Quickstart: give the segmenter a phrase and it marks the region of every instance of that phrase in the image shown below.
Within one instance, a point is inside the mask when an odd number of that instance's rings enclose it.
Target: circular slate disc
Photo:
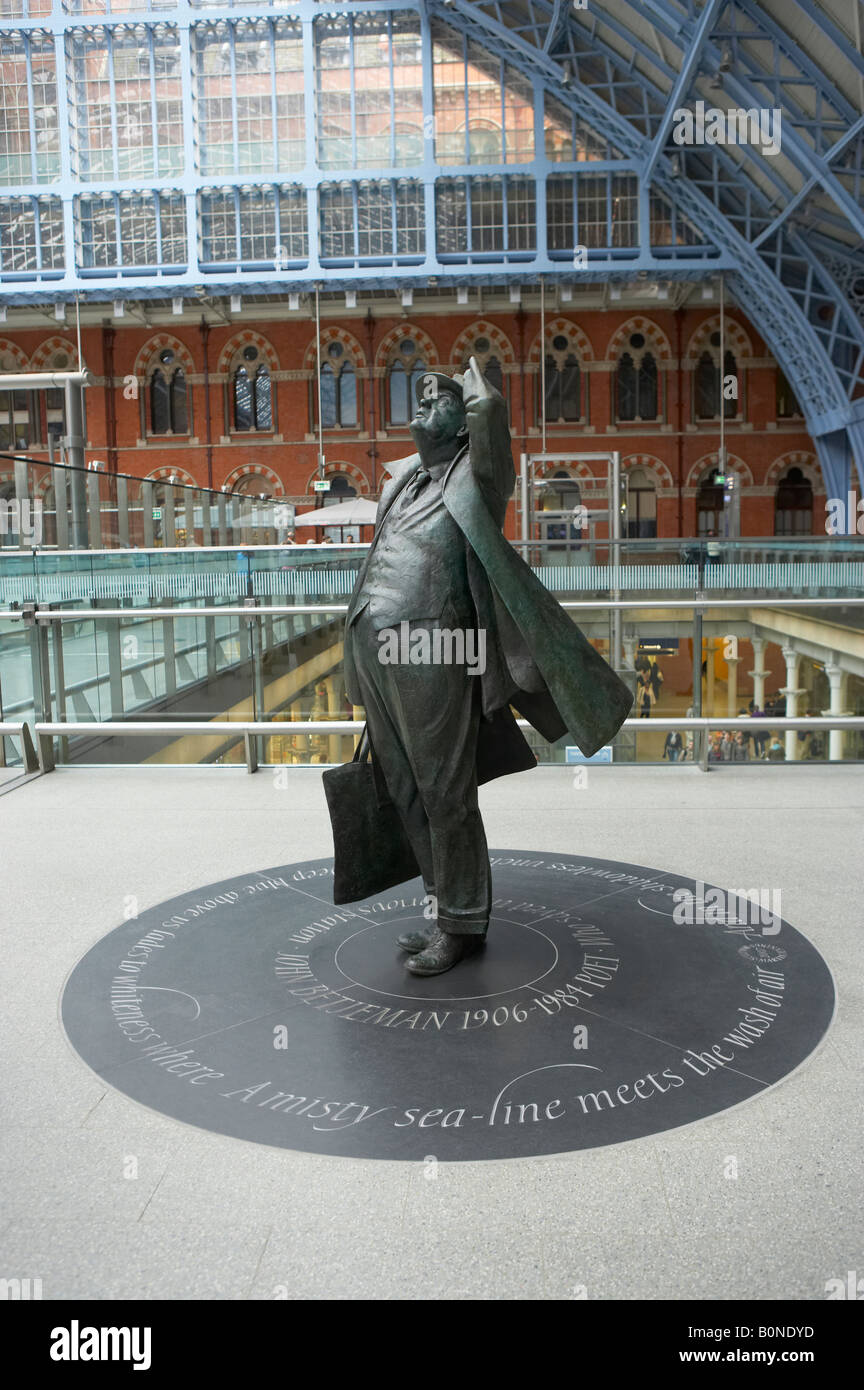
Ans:
[[[830,971],[814,946],[780,917],[776,891],[757,902],[673,875],[622,863],[537,852],[493,851],[493,915],[486,949],[442,976],[417,979],[406,971],[397,935],[429,925],[420,880],[359,904],[332,906],[332,859],[293,864],[212,884],[151,909],[107,934],[73,969],[62,997],[62,1019],[72,1046],[105,1082],[161,1113],[211,1131],[274,1146],[359,1158],[477,1160],[560,1153],[630,1140],[688,1124],[758,1095],[796,1068],[816,1046],[833,1018],[834,992]]]

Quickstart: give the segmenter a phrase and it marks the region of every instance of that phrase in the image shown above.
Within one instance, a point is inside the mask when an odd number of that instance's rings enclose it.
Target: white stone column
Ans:
[[[736,717],[738,713],[738,669],[741,659],[740,657],[726,657],[728,671],[727,694],[727,714],[729,718]]]
[[[309,735],[303,734],[293,734],[292,739],[293,750],[290,756],[290,761],[293,765],[304,764],[309,760],[308,750],[309,746]],[[302,700],[296,700],[290,705],[291,721],[300,721],[307,718]]]
[[[341,672],[334,672],[326,678],[324,683],[326,691],[328,718],[339,719],[343,717],[344,695],[344,680]],[[336,764],[343,762],[343,736],[338,734],[328,736],[328,762]]]
[[[832,663],[825,666],[825,671],[830,683],[829,709],[822,711],[824,715],[847,716],[852,712],[846,708],[848,673],[839,666]],[[829,759],[838,761],[844,757],[846,732],[838,728],[829,732]]]
[[[754,636],[750,639],[754,654],[754,669],[748,672],[754,683],[753,702],[760,709],[764,709],[765,693],[765,681],[769,673],[764,667],[764,652],[766,643],[764,638]]]
[[[308,761],[313,764],[321,764],[328,761],[329,752],[328,747],[329,740],[327,735],[321,734],[310,734],[308,739],[310,754]],[[324,683],[320,682],[315,684],[315,692],[309,717],[310,721],[323,722],[327,712],[325,704],[326,694]]]
[[[786,715],[790,718],[798,717],[798,698],[805,691],[798,687],[798,667],[800,655],[794,648],[783,646],[782,651],[787,670],[786,686],[779,692],[786,697]],[[797,761],[799,754],[798,730],[787,730],[785,737],[785,751],[786,761]]]
[[[629,669],[634,669],[636,656],[638,648],[638,634],[625,631],[622,639],[622,643],[625,667]]]

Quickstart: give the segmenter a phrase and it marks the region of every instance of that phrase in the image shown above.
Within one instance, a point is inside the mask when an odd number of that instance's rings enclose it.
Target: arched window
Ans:
[[[335,340],[327,348],[329,360],[321,365],[320,386],[321,412],[323,427],[331,429],[356,427],[358,422],[358,389],[355,369],[346,357],[343,344]],[[317,418],[317,385],[313,380],[313,416]]]
[[[796,397],[784,373],[778,367],[775,377],[776,418],[781,419],[800,417],[802,413]]]
[[[170,533],[170,522],[173,517],[175,540],[180,540],[185,527],[185,500],[186,494],[182,486],[173,486],[167,481],[162,480],[152,483],[152,507],[160,514],[153,518],[154,545],[161,547],[167,543]]]
[[[724,391],[724,418],[735,418],[740,414],[739,402],[741,387],[738,372],[736,357],[732,352],[727,350],[724,356],[724,382],[731,377],[735,378],[736,388],[736,394],[734,398],[726,399]]]
[[[169,347],[159,353],[158,363],[150,376],[150,434],[188,434],[188,404],[186,375],[182,367],[175,365],[175,350]]]
[[[391,425],[407,425],[409,418],[409,395],[408,374],[400,360],[391,366],[388,378],[389,400],[388,418]]]
[[[724,496],[724,485],[717,481],[718,471],[715,466],[700,483],[697,495],[697,535],[702,536],[719,536],[724,533],[725,525]]]
[[[409,371],[401,361],[395,362],[388,373],[388,420],[391,425],[407,425],[413,417],[417,398],[418,383],[422,381],[427,369],[419,359]]]
[[[244,431],[252,429],[252,395],[251,386],[247,369],[241,366],[237,368],[234,374],[233,389],[233,401],[234,429],[238,431]]]
[[[243,346],[236,349],[227,363],[227,383],[223,389],[227,429],[236,432],[268,432],[274,429],[274,406],[270,371],[265,361],[266,348],[254,342],[246,342]]]
[[[185,434],[187,430],[187,393],[185,373],[179,367],[174,373],[170,383],[169,398],[171,430],[176,434]]]
[[[617,404],[617,418],[621,421],[635,420],[638,412],[637,387],[637,374],[634,362],[630,353],[625,352],[619,359],[616,378]]]
[[[643,468],[637,467],[630,470],[627,476],[626,534],[631,538],[654,538],[657,534],[657,515],[656,490],[653,481]]]
[[[356,375],[353,367],[350,363],[346,363],[339,375],[338,386],[339,424],[344,427],[357,427],[357,384]]]
[[[484,374],[488,382],[503,395],[505,390],[504,385],[504,377],[502,368],[499,359],[494,355],[489,357],[485,365]]]
[[[695,414],[698,419],[713,419],[719,415],[720,386],[719,371],[710,353],[706,351],[701,356],[697,365],[695,375]]]
[[[357,496],[357,490],[351,478],[343,474],[334,474],[329,477],[330,487],[329,491],[323,495],[323,507],[334,507],[347,501],[352,498]],[[344,524],[326,528],[324,535],[334,542],[342,542],[345,538]],[[316,538],[320,538],[321,533],[316,532]]]
[[[168,383],[164,373],[161,369],[156,369],[151,376],[150,387],[150,419],[151,433],[156,434],[168,433],[170,429],[170,407]]]
[[[24,389],[0,391],[0,447],[11,449],[27,448],[39,436],[33,427],[40,417],[32,408],[32,395]]]
[[[417,391],[418,383],[421,382],[427,373],[427,367],[422,361],[418,360],[413,367],[410,374],[409,393],[409,403],[413,404],[417,399]]]
[[[619,359],[616,376],[616,408],[618,421],[647,421],[656,419],[658,412],[658,377],[656,361],[650,352],[639,352],[645,341],[643,334],[635,334],[630,338],[635,352],[626,351]]]
[[[501,360],[496,351],[496,346],[491,338],[481,333],[466,347],[463,342],[462,355],[462,364],[459,370],[464,373],[470,365],[470,357],[474,357],[481,371],[492,386],[507,400],[507,378],[504,373]]]
[[[265,431],[272,429],[272,406],[271,383],[269,372],[265,366],[261,364],[255,374],[253,403],[256,429]]]
[[[658,413],[658,377],[656,361],[651,353],[644,353],[638,371],[637,395],[638,401],[638,418],[643,421],[656,420]]]
[[[340,474],[330,476],[330,491],[324,495],[324,506],[330,506],[338,504],[347,500],[351,497],[357,496],[357,491],[350,477]]]
[[[391,426],[406,426],[414,416],[417,387],[427,370],[414,338],[407,337],[401,341],[396,350],[397,355],[391,360],[387,374],[385,416]]]
[[[574,354],[568,353],[562,360],[556,355],[547,355],[545,365],[545,384],[546,390],[545,413],[547,424],[565,421],[578,421],[581,417],[581,373],[578,360]]]
[[[487,119],[474,119],[468,123],[468,135],[469,157],[471,163],[497,163],[501,161],[502,140],[501,124]],[[460,140],[464,142],[464,123],[460,128]]]
[[[723,379],[733,376],[738,383],[737,390],[740,397],[740,386],[735,355],[727,350],[724,355],[724,365],[722,377],[718,360],[706,349],[700,357],[695,373],[695,414],[697,419],[718,419],[720,415],[720,403],[723,398],[723,410],[725,418],[736,418],[739,413],[739,400],[735,398],[726,399],[723,387]]]
[[[326,363],[321,367],[320,380],[320,403],[323,428],[335,428],[338,424],[338,417],[336,397],[336,386],[337,378],[331,366]]]
[[[790,467],[784,477],[779,481],[775,496],[775,511],[774,534],[778,536],[796,536],[812,534],[813,509],[813,493],[811,484],[799,467]]]
[[[578,482],[563,470],[556,473],[541,490],[540,503],[540,512],[553,514],[549,520],[540,520],[541,539],[556,544],[550,544],[549,549],[553,550],[569,548],[570,544],[581,540],[583,531],[572,522],[572,512],[581,502],[581,490]]]
[[[271,379],[266,366],[260,365],[251,379],[247,367],[241,366],[235,370],[233,381],[233,407],[234,427],[235,431],[264,430],[272,430],[272,410]]]
[[[614,402],[615,418],[620,422],[656,421],[660,412],[659,382],[657,361],[650,349],[649,340],[644,332],[637,330],[629,335],[626,349],[619,358],[616,369],[614,389]]]
[[[562,331],[550,335],[545,344],[544,373],[538,373],[538,424],[544,417],[547,423],[555,423],[579,421],[587,415],[587,381],[585,385],[584,398],[580,364],[577,349],[570,334]],[[543,398],[543,377],[545,373],[545,402]]]
[[[269,480],[260,474],[251,473],[237,479],[231,486],[230,492],[236,495],[247,496],[255,500],[270,500],[272,484]]]

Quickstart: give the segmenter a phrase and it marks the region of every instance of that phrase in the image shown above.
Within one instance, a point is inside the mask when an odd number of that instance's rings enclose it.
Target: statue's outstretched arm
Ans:
[[[490,489],[501,498],[507,501],[513,492],[515,476],[506,402],[500,393],[484,377],[473,355],[462,377],[463,398],[465,402],[470,445],[469,453],[472,470],[481,487]]]

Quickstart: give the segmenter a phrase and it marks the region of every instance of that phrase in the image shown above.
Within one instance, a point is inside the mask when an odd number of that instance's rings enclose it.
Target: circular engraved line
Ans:
[[[589,906],[595,903],[604,901],[608,898],[627,892],[636,887],[632,883],[619,888],[613,889],[610,893],[604,894],[599,894],[583,902],[575,904],[581,908]],[[298,894],[306,896],[315,901],[332,908],[334,904],[307,890],[299,888],[292,884],[288,887]],[[534,920],[530,923],[519,924],[530,927],[542,921],[549,916],[554,915],[556,909],[551,909]],[[350,916],[355,916],[360,920],[368,920],[358,911],[353,911],[346,905],[340,905],[340,911],[347,911]],[[671,871],[663,871],[663,877],[656,877],[650,880],[650,883],[657,884],[661,884],[667,881],[670,877]],[[611,863],[616,861],[597,861],[587,858],[581,857],[577,857],[577,859],[581,858],[583,863],[589,866],[596,862]],[[491,857],[500,858],[504,852],[495,850],[491,852]],[[272,871],[265,871],[259,871],[261,877],[269,876],[273,876]],[[536,851],[531,853],[548,854],[551,852]],[[323,861],[314,860],[309,862],[316,864]],[[649,885],[641,884],[640,891]],[[561,881],[566,881],[566,875]],[[547,863],[542,866],[548,868]],[[629,866],[637,868],[642,866]]]
[[[148,1006],[138,991],[165,989],[195,999],[194,991],[141,984],[124,977],[135,969],[127,965],[114,1012],[103,1017],[107,987],[118,968],[117,950],[129,950],[138,943],[132,932],[143,932],[155,921],[201,900],[184,897],[156,909],[137,925],[126,923],[101,939],[99,955],[92,949],[69,975],[61,1008],[61,1026],[70,1045],[106,1083],[135,1103],[187,1125],[196,1117],[195,1127],[221,1134],[236,1142],[253,1142],[290,1150],[342,1157],[410,1160],[427,1153],[429,1137],[419,1131],[418,1117],[440,1126],[442,1100],[461,1105],[448,1116],[447,1140],[441,1131],[441,1151],[444,1161],[507,1159],[534,1163],[540,1154],[570,1155],[583,1149],[590,1152],[619,1142],[656,1142],[655,1135],[692,1125],[763,1098],[782,1081],[792,1077],[823,1048],[830,1024],[815,1046],[795,1064],[802,1045],[810,1046],[815,1022],[823,1026],[826,1006],[833,1022],[837,1007],[836,989],[830,967],[810,940],[784,921],[781,928],[792,959],[787,967],[770,965],[772,959],[787,953],[749,930],[732,933],[723,925],[709,943],[717,948],[717,986],[683,1034],[677,1029],[681,1011],[666,1014],[682,981],[689,982],[693,960],[679,976],[682,939],[672,932],[660,932],[641,917],[643,911],[668,918],[668,909],[659,909],[660,901],[668,901],[677,886],[694,888],[693,879],[636,865],[533,853],[538,865],[515,863],[497,870],[504,882],[495,881],[497,892],[517,903],[534,900],[535,906],[520,906],[519,910],[535,910],[539,916],[521,921],[492,915],[501,928],[501,942],[476,973],[471,971],[472,988],[487,988],[525,969],[533,969],[532,955],[548,937],[540,928],[552,925],[559,958],[547,991],[565,972],[590,944],[579,940],[576,929],[590,924],[593,936],[600,932],[617,937],[617,950],[600,953],[620,956],[622,968],[630,945],[657,947],[645,958],[647,999],[631,977],[629,983],[641,1001],[635,1014],[628,993],[620,1017],[608,1018],[603,1012],[611,997],[605,990],[569,1013],[570,1021],[587,1020],[604,1061],[592,1064],[545,1063],[543,1056],[569,1054],[568,1011],[560,1009],[556,1017],[565,1019],[556,1029],[536,1028],[525,1032],[517,1045],[503,1047],[499,1035],[486,1028],[474,1029],[468,1053],[473,1064],[466,1072],[464,1048],[441,1048],[439,1070],[429,1075],[427,1049],[408,1045],[425,1026],[426,1013],[409,1022],[410,1032],[398,1022],[401,1063],[398,1076],[393,1074],[388,1032],[367,1030],[363,1048],[345,1050],[343,1029],[324,1029],[328,1036],[314,1045],[294,1048],[292,1053],[270,1053],[269,1024],[286,1024],[295,1043],[313,1036],[302,1019],[310,1015],[280,989],[273,993],[270,973],[262,984],[261,971],[276,952],[295,950],[282,940],[317,907],[325,916],[335,909],[317,893],[307,891],[305,874],[315,874],[316,888],[333,887],[323,859],[260,871],[260,878],[284,880],[279,885],[250,882],[248,893],[243,891],[245,876],[205,887],[209,895],[230,887],[241,891],[230,895],[237,905],[230,912],[221,907],[202,919],[197,911],[168,951],[151,953],[135,974],[160,970],[201,988],[196,958],[204,940],[213,946],[214,972],[208,976],[208,992],[197,997],[208,1027],[201,1036],[184,1035],[191,1020],[183,1015],[182,1007],[160,1000],[155,1025],[172,1040],[153,1048],[148,1071],[134,1065],[144,1056],[126,1056],[132,1067],[116,1063],[124,1048],[136,1053],[149,1037],[145,1020],[124,1026],[134,995],[146,1014]],[[726,1008],[741,1003],[740,986],[749,982],[759,983],[753,963],[741,970],[743,952],[779,971],[785,985],[779,1013],[770,999],[773,1026],[786,1031],[768,1034],[773,1049],[762,1058],[773,1079],[769,1083],[728,1063],[698,1082],[687,1075],[685,1089],[678,1089],[663,1103],[666,1092],[654,1090],[648,1109],[620,1100],[610,1082],[618,1073],[630,1080],[634,1054],[638,1054],[643,1075],[650,1065],[657,1073],[664,1066],[685,1075],[683,1060],[704,1045],[705,1037],[719,1037],[730,1021]],[[416,896],[366,901],[361,912],[346,909],[338,913],[339,925],[326,934],[322,931],[289,960],[305,958],[332,980],[333,955],[344,934],[352,934],[351,967],[371,979],[378,977],[382,958],[388,955],[388,942],[402,927],[388,930],[397,920],[416,914],[412,929],[420,924],[419,887]],[[594,1069],[607,1078],[613,1097],[613,1113],[605,1119],[604,1096],[595,1101],[566,1093],[563,1116],[551,1114],[561,1106],[544,1107],[543,1098],[567,1090],[562,1082],[539,1081],[547,1069]],[[412,997],[409,1003],[392,999],[398,1020],[424,1003],[434,1011],[436,1000]],[[386,979],[393,987],[403,982],[416,991],[419,986],[391,960]],[[535,1065],[507,1083],[500,1083],[500,1070],[507,1070],[517,1058]],[[595,881],[591,912],[586,902],[580,903],[575,877]],[[194,1092],[189,1087],[189,1076],[199,1079],[198,1066],[221,1080]],[[767,1042],[755,1039],[752,1053],[730,1045],[741,1062],[750,1055],[758,1063]],[[188,1061],[172,1062],[172,1048],[182,1053],[184,1044],[175,1039],[181,1031],[194,1050]],[[651,1033],[649,1028],[677,1021],[674,1043]],[[500,1088],[491,1127],[486,1122],[491,1104],[488,1087],[497,1080]],[[247,1071],[250,1061],[262,1062],[262,1039],[269,1067],[259,1075]],[[493,1002],[488,995],[465,1005],[492,1014]],[[343,987],[334,980],[332,988],[364,998],[368,989],[353,991],[342,973]],[[421,983],[422,990],[463,982],[449,976],[436,984],[434,980]],[[360,936],[371,926],[385,927],[364,946]],[[808,988],[802,993],[800,963],[809,963]],[[692,939],[702,949],[707,948],[710,930]],[[546,905],[536,904],[536,899],[546,887],[551,892]],[[238,939],[236,912],[243,913],[242,944]],[[500,990],[511,1007],[520,986],[509,992]],[[657,888],[657,898],[641,900],[641,891]],[[504,1097],[513,1088],[515,1100],[530,1103],[512,1106]],[[775,1078],[776,1065],[788,1067],[792,1059],[792,1069]],[[224,1017],[226,1008],[243,1015],[233,1021]],[[590,1079],[578,1084],[580,1092],[590,1092]],[[532,937],[506,927],[526,926]],[[104,1067],[106,1048],[116,1065]],[[315,1111],[329,1112],[314,1125]],[[334,1128],[330,1128],[334,1108],[339,1107]],[[451,1015],[447,1023],[461,1022],[461,1015]],[[407,1122],[398,1128],[389,1124],[399,1118]],[[742,948],[739,942],[750,939],[754,944]],[[397,901],[412,903],[407,909],[396,905]],[[121,1031],[112,1028],[119,1014]],[[357,1097],[342,1104],[336,1097]],[[245,1016],[248,1006],[255,1011],[251,1018]],[[542,982],[531,991],[542,994]],[[292,886],[294,893],[277,892]],[[696,1076],[706,1076],[701,1066]],[[432,1021],[429,1029],[442,1026]],[[491,1071],[481,1064],[491,1062]],[[305,1095],[286,1094],[299,1090]]]
[[[342,941],[334,954],[333,963],[346,980],[357,988],[388,997],[406,999],[421,1006],[427,1000],[441,1002],[489,999],[512,993],[519,988],[532,987],[557,968],[559,957],[557,946],[546,934],[526,926],[530,930],[547,941],[552,947],[555,957],[554,962],[547,971],[526,984],[522,983],[511,986],[506,989],[484,994],[434,996],[430,995],[422,996],[400,994],[390,990],[378,990],[364,982],[356,980],[343,969],[338,961],[339,951],[362,932],[356,932]],[[380,924],[369,924],[364,930],[369,930]],[[514,923],[513,925],[525,926],[525,924]]]
[[[508,1087],[529,1076],[537,1074],[542,1071],[556,1069],[575,1067],[575,1068],[595,1070],[602,1072],[602,1068],[591,1064],[562,1063],[548,1064],[541,1067],[533,1069],[510,1080],[503,1086],[494,1100],[490,1113],[489,1124],[493,1123],[499,1101]]]
[[[605,894],[600,894],[576,905],[581,908],[627,892],[635,888],[635,884],[629,884],[616,888]],[[307,890],[299,888],[292,884],[289,889],[332,908],[334,904]],[[649,880],[649,884],[662,884],[676,877],[669,871],[662,871],[662,877],[655,877]],[[356,916],[361,920],[368,920],[358,911],[352,911],[348,905],[339,905],[339,911],[346,911],[352,916]],[[531,926],[556,912],[556,908],[550,910],[531,922],[519,925]],[[617,861],[599,861],[582,857],[575,857],[589,867],[595,863],[613,863]],[[494,850],[490,852],[491,857],[499,858],[506,852]],[[261,877],[273,876],[273,871],[262,870],[258,872]],[[530,853],[546,854],[552,857],[549,851],[533,851]],[[566,874],[561,876],[560,881],[567,882]],[[315,864],[326,861],[313,860],[308,862]],[[640,884],[639,891],[650,885]],[[636,869],[643,866],[628,866]],[[544,864],[542,868],[548,868],[548,864]],[[289,868],[295,866],[283,866]]]
[[[575,906],[581,909],[602,902],[609,898],[620,895],[637,888],[635,884],[629,884],[615,889],[606,894],[601,894],[583,901],[576,902]],[[544,920],[549,916],[561,910],[552,909],[530,922],[522,925],[531,926]],[[652,883],[662,885],[664,881],[656,878]],[[648,885],[642,883],[639,887],[639,891],[643,891]],[[566,882],[566,875],[562,877],[562,882]]]
[[[742,936],[752,943],[759,944],[763,935],[769,934],[758,931],[753,927],[738,923],[736,915],[730,920],[726,916],[723,921],[695,924],[710,927],[731,927],[735,930],[741,931]],[[638,898],[637,901],[642,908],[657,915],[661,915],[670,920],[674,919],[675,909],[670,913],[664,912]],[[765,925],[776,925],[779,921],[780,925],[772,935],[779,935],[782,930],[782,920],[773,914],[771,923]],[[728,896],[741,896],[726,892]],[[741,897],[740,901],[748,901]]]
[[[609,893],[599,895],[584,902],[580,902],[576,904],[580,909],[622,894],[635,889],[638,885],[628,884]],[[658,879],[651,881],[655,884],[663,886],[663,881]],[[639,891],[643,891],[650,885],[642,884],[639,887]]]
[[[197,1011],[192,1021],[197,1020],[201,1014],[201,1009],[200,1004],[196,997],[189,993],[172,987],[139,985],[136,992],[142,992],[146,990],[177,993],[191,1000],[195,1005]]]
[[[654,907],[647,903],[643,902],[641,898],[637,898],[637,902],[644,910],[672,919],[674,915],[674,910],[668,913],[662,911],[658,908]]]
[[[513,923],[516,925],[522,925],[534,930],[536,925],[554,915],[560,915],[560,909],[550,908],[540,916],[528,922],[522,923]]]
[[[360,920],[365,920],[361,912],[353,910],[347,905],[336,905],[331,901],[324,899],[317,895],[296,887],[290,884],[290,890],[300,895],[308,898],[331,910],[338,906],[338,910],[345,913],[350,916],[356,917]]]
[[[284,1017],[286,1004],[282,1004],[265,1012],[208,1030],[203,1034],[182,1038],[170,1044],[172,1048],[177,1049],[214,1038],[220,1038],[236,1029],[274,1017],[280,1018]],[[114,1071],[148,1060],[144,1052],[128,1057],[105,1067],[105,1072]],[[287,1003],[288,1008],[299,1008],[299,1004]]]
[[[354,917],[361,922],[370,923],[370,919],[368,915],[361,910],[352,910],[349,905],[343,904],[335,904],[314,894],[290,884],[288,886],[290,890],[299,894],[307,897],[321,904],[331,910],[335,908],[340,912],[345,912],[349,917]],[[390,921],[395,922],[406,920],[414,920],[414,918],[391,918]],[[366,912],[372,912],[374,909],[369,908]],[[405,885],[397,885],[397,887],[402,887]],[[262,872],[262,878],[266,875]],[[379,895],[383,898],[384,895]]]
[[[687,1048],[682,1048],[679,1044],[670,1042],[664,1038],[653,1034],[617,1019],[613,1019],[581,1004],[580,1013],[588,1014],[613,1028],[619,1027],[625,1031],[639,1037],[647,1038],[671,1049],[678,1054],[684,1054],[693,1049]],[[723,1071],[735,1073],[764,1087],[770,1087],[775,1082],[767,1082],[727,1063],[723,1063]]]

